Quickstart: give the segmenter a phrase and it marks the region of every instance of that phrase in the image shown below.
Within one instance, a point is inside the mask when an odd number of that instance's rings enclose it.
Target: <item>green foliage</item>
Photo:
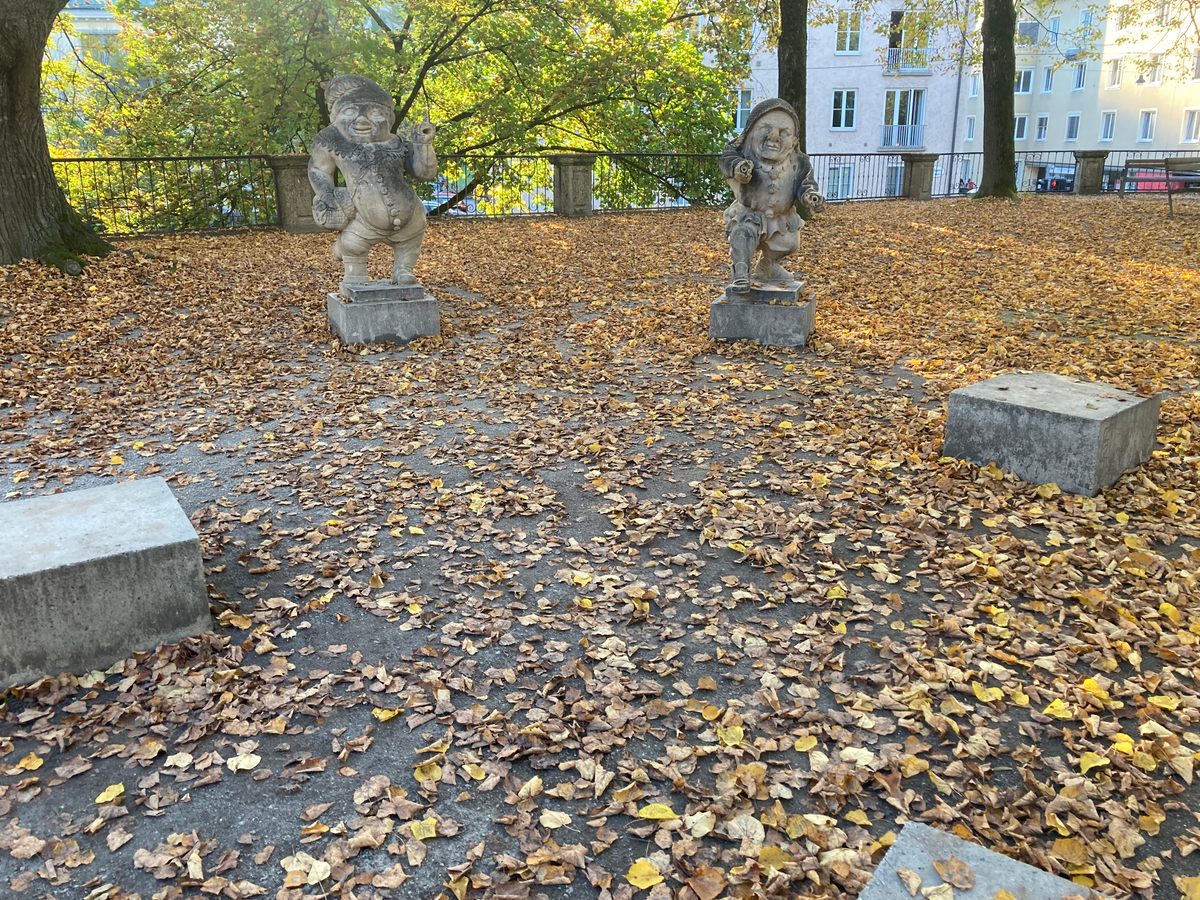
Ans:
[[[746,70],[753,3],[747,0],[684,4],[676,0],[426,0],[419,4],[342,0],[163,0],[144,8],[134,0],[116,0],[124,26],[124,54],[119,64],[47,77],[47,95],[56,146],[72,144],[107,154],[222,154],[304,152],[324,120],[320,84],[336,74],[353,72],[370,76],[393,92],[401,118],[415,120],[428,111],[439,125],[438,148],[443,153],[513,153],[576,149],[713,152],[729,134],[729,94]]]

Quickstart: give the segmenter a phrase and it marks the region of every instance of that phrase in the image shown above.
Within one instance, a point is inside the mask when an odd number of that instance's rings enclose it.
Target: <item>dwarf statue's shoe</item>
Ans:
[[[750,288],[749,267],[746,263],[740,263],[732,265],[732,279],[730,283],[730,287],[734,292],[741,293],[748,292]]]

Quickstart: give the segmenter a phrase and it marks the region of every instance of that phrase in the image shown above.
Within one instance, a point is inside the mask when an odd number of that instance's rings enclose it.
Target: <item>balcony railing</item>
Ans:
[[[882,125],[880,147],[885,149],[890,148],[923,148],[923,124],[915,125]]]
[[[890,74],[901,73],[926,73],[930,71],[929,48],[888,48],[885,66],[885,72]]]

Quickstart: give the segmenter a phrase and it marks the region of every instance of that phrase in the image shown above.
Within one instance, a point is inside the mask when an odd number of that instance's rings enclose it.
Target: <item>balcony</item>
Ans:
[[[885,64],[885,74],[925,74],[930,72],[930,54],[928,48],[901,48],[888,48]]]
[[[883,125],[881,131],[881,138],[880,145],[881,149],[899,148],[906,149],[918,149],[923,147],[923,123],[914,125]]]

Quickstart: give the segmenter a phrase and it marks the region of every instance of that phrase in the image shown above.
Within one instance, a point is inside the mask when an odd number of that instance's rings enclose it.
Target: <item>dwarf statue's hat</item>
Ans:
[[[368,78],[357,75],[342,75],[323,83],[326,101],[331,114],[335,115],[338,109],[345,104],[374,104],[384,106],[393,112],[396,104],[390,93]]]
[[[782,111],[791,117],[798,133],[799,129],[799,117],[792,105],[783,99],[777,98],[770,98],[760,102],[753,107],[741,132],[731,143],[736,148],[741,148],[747,136],[752,130],[755,124],[768,113],[777,110]]]

